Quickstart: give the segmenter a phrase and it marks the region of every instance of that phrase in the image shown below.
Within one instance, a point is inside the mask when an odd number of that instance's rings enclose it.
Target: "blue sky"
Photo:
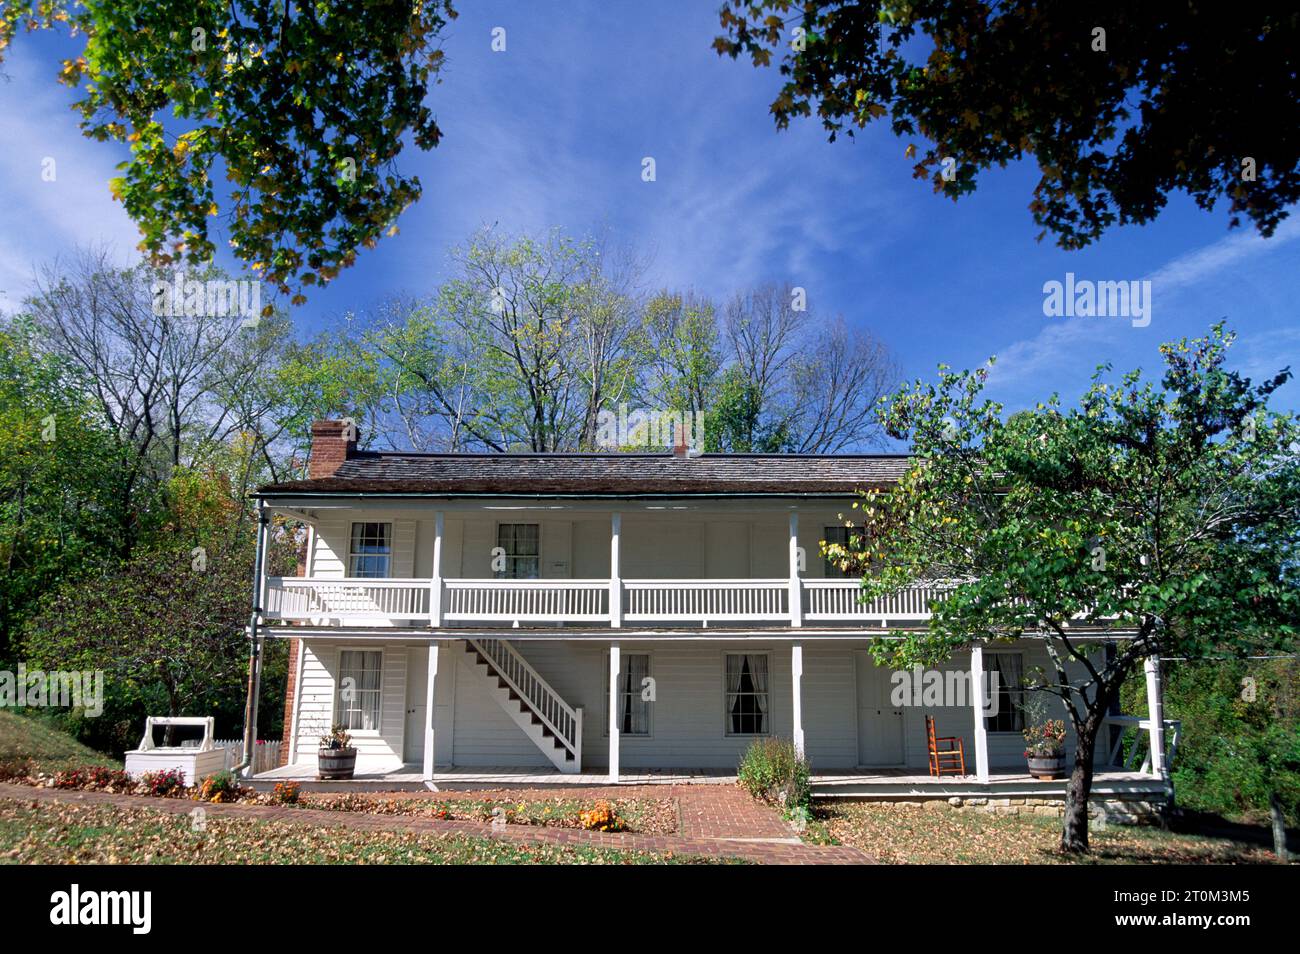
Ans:
[[[1068,253],[1041,242],[1026,207],[1036,178],[1031,164],[985,174],[977,193],[954,205],[911,177],[903,143],[883,128],[830,144],[814,120],[777,133],[767,110],[780,76],[713,53],[718,18],[712,2],[579,2],[490,0],[466,4],[445,35],[447,67],[428,97],[446,137],[432,152],[405,151],[399,167],[421,175],[425,197],[400,220],[401,230],[291,314],[304,335],[396,292],[425,294],[448,273],[447,250],[484,224],[515,232],[560,227],[573,234],[599,229],[650,254],[648,286],[696,290],[719,298],[763,280],[805,286],[812,308],[869,328],[893,349],[907,377],[930,376],[938,362],[966,368],[998,355],[991,393],[1014,409],[1057,391],[1076,397],[1096,363],[1156,368],[1159,342],[1200,332],[1223,317],[1240,333],[1234,362],[1253,377],[1300,364],[1300,218],[1288,220],[1271,240],[1227,227],[1227,211],[1203,212],[1178,195],[1153,225],[1112,230],[1090,249]],[[31,287],[32,268],[82,243],[108,243],[126,260],[136,241],[135,230],[106,188],[124,148],[82,139],[66,91],[54,79],[69,41],[30,34],[17,37],[0,86],[0,309],[12,310]],[[1043,317],[1043,284],[1068,273],[1090,280],[1152,280],[1153,321],[1142,329],[1123,319]],[[1283,406],[1300,408],[1300,385],[1292,382],[1278,398]],[[59,163],[56,182],[41,181],[41,160],[50,155]],[[491,51],[491,30],[505,27],[507,51]],[[641,160],[656,160],[657,182],[641,181]]]

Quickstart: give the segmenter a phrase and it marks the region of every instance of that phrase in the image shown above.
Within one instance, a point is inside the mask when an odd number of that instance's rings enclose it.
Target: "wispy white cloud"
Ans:
[[[1045,393],[1045,386],[1068,393],[1086,381],[1096,366],[1106,362],[1127,367],[1149,364],[1154,356],[1152,331],[1159,331],[1162,340],[1205,330],[1202,321],[1205,301],[1215,302],[1215,316],[1234,314],[1234,325],[1249,322],[1249,315],[1241,313],[1250,293],[1237,286],[1240,273],[1269,268],[1283,248],[1300,236],[1300,218],[1286,219],[1271,238],[1265,239],[1252,231],[1236,232],[1207,245],[1172,258],[1144,277],[1152,282],[1152,297],[1158,321],[1149,329],[1134,329],[1128,320],[1091,318],[1052,319],[1035,335],[999,349],[989,388],[1009,404],[1023,403],[1032,394]],[[1233,357],[1235,366],[1256,380],[1274,373],[1300,352],[1300,328],[1267,329],[1253,328],[1241,332]],[[1197,309],[1186,308],[1192,302],[1199,304]]]
[[[1152,282],[1153,294],[1164,296],[1218,277],[1223,271],[1260,255],[1275,252],[1283,245],[1300,237],[1300,217],[1293,215],[1281,223],[1271,238],[1264,238],[1252,229],[1235,232],[1212,244],[1174,258],[1147,276]]]
[[[107,183],[116,173],[114,166],[124,155],[120,147],[88,140],[80,133],[75,114],[69,109],[70,93],[54,81],[57,63],[35,57],[28,47],[20,43],[6,60],[7,78],[0,80],[0,143],[0,175],[6,183],[0,216],[0,309],[13,310],[31,290],[34,268],[80,245],[104,246],[126,259],[139,239],[138,231],[120,205],[111,198]],[[45,161],[53,159],[55,180],[46,182],[42,175]]]

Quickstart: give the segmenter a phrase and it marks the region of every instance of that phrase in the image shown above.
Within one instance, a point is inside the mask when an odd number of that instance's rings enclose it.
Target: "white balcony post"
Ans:
[[[798,515],[797,511],[792,511],[789,516],[789,601],[790,619],[792,627],[801,627],[803,618],[801,582],[799,576]]]
[[[436,511],[435,516],[435,524],[429,597],[430,626],[439,628],[442,624],[442,607],[443,593],[442,570],[442,554],[445,525],[445,516],[443,511]]]
[[[611,514],[610,563],[610,582],[609,601],[610,621],[611,627],[620,628],[623,620],[622,589],[620,558],[621,512],[615,512]]]
[[[802,715],[802,691],[803,661],[802,646],[800,642],[795,642],[792,646],[791,658],[792,680],[792,699],[793,743],[797,754],[801,759],[805,753],[805,744]]]
[[[975,642],[971,647],[970,673],[973,708],[974,738],[976,762],[976,774],[979,782],[986,784],[989,780],[988,744],[984,713],[986,706],[986,697],[983,660],[983,646]]]
[[[620,775],[619,752],[618,694],[619,679],[621,667],[620,646],[618,642],[611,642],[609,657],[609,772],[608,781],[612,784],[618,784]]]
[[[435,756],[435,724],[436,720],[435,691],[440,649],[437,641],[430,641],[428,651],[426,701],[426,715],[424,729],[423,779],[427,782],[432,782],[434,774]]]
[[[1165,759],[1163,721],[1163,694],[1160,661],[1156,655],[1145,657],[1144,664],[1148,713],[1151,775],[1162,779],[1165,775]]]

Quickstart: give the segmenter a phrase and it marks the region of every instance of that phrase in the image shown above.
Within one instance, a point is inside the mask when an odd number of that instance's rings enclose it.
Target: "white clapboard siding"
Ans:
[[[358,770],[402,762],[408,651],[406,645],[376,643],[358,647],[342,646],[324,641],[304,640],[303,671],[298,725],[299,741],[295,748],[295,762],[302,764],[315,764],[319,738],[332,725],[335,718],[335,696],[338,676],[339,654],[342,649],[362,648],[382,651],[382,689],[380,727],[378,731],[353,731],[353,745],[358,749]]]

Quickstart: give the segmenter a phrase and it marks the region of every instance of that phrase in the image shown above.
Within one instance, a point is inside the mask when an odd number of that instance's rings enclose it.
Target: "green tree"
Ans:
[[[15,0],[0,10],[0,59],[19,30],[66,24],[86,41],[83,54],[64,63],[59,79],[82,93],[76,105],[86,137],[130,144],[131,155],[110,188],[142,231],[142,246],[160,266],[183,258],[194,265],[211,261],[216,250],[211,223],[220,220],[234,254],[273,285],[285,290],[325,284],[355,261],[357,250],[396,230],[395,220],[423,191],[418,177],[401,175],[394,166],[407,138],[424,151],[437,145],[442,135],[425,98],[444,61],[436,41],[455,11],[447,0],[378,0],[348,4],[296,3],[290,0]],[[229,195],[219,195],[215,184],[222,178],[229,183]]]
[[[1271,235],[1300,195],[1300,89],[1294,62],[1300,19],[1294,10],[1259,6],[1233,8],[1229,17],[1216,5],[1186,4],[1013,2],[1009,3],[912,0],[724,0],[715,47],[720,54],[749,56],[756,67],[779,60],[784,83],[770,108],[779,129],[815,111],[832,140],[880,119],[907,140],[929,140],[913,169],[916,178],[932,180],[935,191],[954,199],[975,190],[981,172],[1032,155],[1041,173],[1029,206],[1035,222],[1066,248],[1084,247],[1114,224],[1144,223],[1156,217],[1173,191],[1185,191],[1205,210],[1226,199],[1234,227],[1244,215],[1265,236]]]
[[[863,574],[863,596],[875,599],[923,578],[955,581],[947,598],[936,603],[927,629],[877,643],[877,659],[897,665],[934,662],[976,641],[1040,634],[1052,663],[1051,671],[1037,674],[1030,687],[1060,696],[1077,739],[1060,847],[1069,852],[1088,850],[1087,809],[1098,732],[1125,679],[1150,655],[1204,659],[1293,650],[1300,625],[1300,430],[1293,416],[1269,409],[1270,396],[1291,376],[1286,371],[1257,386],[1225,366],[1233,336],[1217,324],[1208,337],[1161,346],[1165,372],[1157,385],[1133,371],[1112,382],[1102,366],[1076,408],[1064,409],[1056,397],[1004,420],[1001,405],[981,397],[987,370],[957,373],[942,368],[938,384],[915,383],[901,389],[881,412],[891,436],[909,441],[916,456],[907,474],[887,496],[869,493],[856,509],[864,533],[827,554]],[[1113,654],[1102,654],[1097,635],[1125,632]],[[1076,667],[1083,677],[1072,680],[1066,666]]]
[[[112,434],[100,423],[72,368],[58,357],[39,353],[33,346],[34,330],[26,319],[0,323],[0,432],[5,435],[4,453],[0,455],[0,629],[0,661],[12,660],[21,623],[45,593],[60,581],[76,577],[101,563],[114,561],[121,549],[121,527],[129,519],[122,509],[130,505],[122,490],[129,469]],[[147,511],[147,501],[136,503]]]
[[[122,732],[138,731],[146,715],[218,714],[231,729],[240,722],[249,648],[244,632],[250,605],[250,571],[255,553],[251,522],[238,520],[242,502],[231,499],[228,484],[218,476],[182,472],[172,478],[170,515],[158,534],[122,563],[66,581],[27,623],[23,648],[29,663],[50,669],[103,670],[107,711],[114,717],[101,726],[92,719],[77,720],[76,730],[83,739],[116,748],[132,740]],[[295,527],[280,522],[275,529],[269,565],[271,573],[291,572],[299,542]],[[280,691],[284,672],[285,648],[272,639],[264,665],[264,683],[272,696]],[[275,720],[275,700],[271,698],[270,719]]]

